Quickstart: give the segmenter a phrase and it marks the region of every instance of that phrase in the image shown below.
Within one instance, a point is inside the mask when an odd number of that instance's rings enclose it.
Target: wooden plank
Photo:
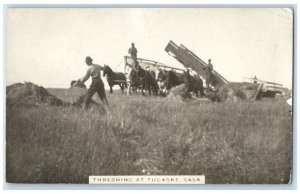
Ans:
[[[204,68],[206,67],[206,64],[201,62],[195,57],[187,52],[186,49],[176,46],[173,45],[174,43],[170,44],[168,44],[165,50],[181,63],[186,67],[189,68],[193,69],[196,72],[203,77],[207,76],[206,75]],[[216,81],[215,87],[217,85],[224,85],[228,83],[228,81],[221,78],[221,76],[217,76],[220,74],[213,73],[216,71],[214,71],[212,72]]]
[[[173,41],[170,41],[165,50],[181,63],[186,67],[192,68],[195,71],[204,78],[206,73],[205,74],[204,68],[208,65],[202,60],[195,54],[183,45],[180,46],[180,47],[176,45]],[[212,72],[218,84],[224,85],[229,83],[229,81],[227,80],[217,72],[214,69]]]
[[[181,44],[180,47],[187,51],[187,53],[193,57],[201,64],[205,67],[208,65],[194,53],[186,47],[185,46]],[[230,82],[226,79],[216,71],[214,70],[213,69],[212,73],[219,78],[224,82],[227,84]]]
[[[174,67],[171,67],[162,63],[155,61],[141,58],[137,58],[137,61],[143,64],[147,64],[147,65],[157,68],[161,68],[159,67],[165,68],[171,70],[175,70],[183,72],[186,70]],[[131,57],[127,56],[124,56],[125,60],[125,66],[127,65],[131,67],[132,67],[132,64],[129,63],[129,60],[132,60]]]

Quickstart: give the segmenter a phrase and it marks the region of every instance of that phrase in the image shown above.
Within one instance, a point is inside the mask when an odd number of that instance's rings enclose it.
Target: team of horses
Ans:
[[[130,68],[127,72],[127,76],[123,73],[119,72],[115,72],[107,65],[104,66],[103,77],[107,76],[106,77],[107,81],[110,87],[110,93],[113,93],[113,89],[112,89],[114,85],[119,85],[123,93],[125,88],[127,88],[127,94],[134,92],[140,91],[144,96],[147,91],[150,96],[151,94],[158,95],[166,95],[170,89],[176,86],[183,84],[185,85],[185,90],[187,94],[193,93],[197,96],[203,97],[204,91],[203,82],[201,78],[197,75],[192,76],[188,70],[182,73],[178,73],[172,70],[165,70],[159,69],[155,71],[150,71],[143,69],[139,64],[134,68]]]
[[[144,96],[147,91],[149,95],[153,94],[163,96],[167,94],[170,89],[179,85],[184,84],[185,86],[186,95],[190,95],[190,93],[194,93],[198,98],[198,96],[203,97],[204,93],[203,81],[200,77],[196,75],[192,76],[188,70],[180,73],[170,70],[157,69],[156,71],[149,71],[144,69],[139,65],[135,68],[129,68],[126,76],[121,72],[114,72],[108,65],[104,65],[103,77],[107,76],[106,77],[108,83],[110,87],[110,93],[113,93],[113,85],[119,85],[123,94],[126,87],[127,89],[127,94],[131,94],[131,91],[137,93],[139,90]],[[87,87],[83,83],[75,81],[71,81],[71,87],[75,86],[85,88]]]

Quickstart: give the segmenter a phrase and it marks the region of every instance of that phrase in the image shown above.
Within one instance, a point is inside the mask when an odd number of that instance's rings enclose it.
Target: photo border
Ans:
[[[3,4],[3,84],[3,150],[3,189],[6,190],[71,190],[146,190],[152,190],[156,189],[165,190],[242,190],[286,190],[297,190],[297,111],[297,107],[295,106],[297,97],[297,82],[296,78],[297,66],[297,4]],[[293,119],[292,148],[293,152],[292,159],[291,183],[286,185],[282,184],[277,185],[267,184],[217,184],[195,185],[161,185],[157,184],[149,185],[143,185],[133,184],[123,185],[118,184],[112,185],[100,185],[78,184],[20,184],[6,183],[5,172],[5,153],[6,149],[5,147],[6,127],[5,123],[6,119],[6,98],[4,94],[6,94],[6,57],[7,51],[6,14],[8,8],[291,8],[293,11],[293,74],[292,78],[293,110]]]

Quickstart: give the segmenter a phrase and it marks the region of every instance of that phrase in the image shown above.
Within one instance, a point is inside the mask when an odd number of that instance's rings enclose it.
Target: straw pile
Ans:
[[[205,97],[209,99],[214,102],[236,102],[242,100],[246,100],[253,99],[254,96],[258,86],[257,84],[253,84],[249,83],[250,84],[242,83],[230,83],[232,84],[225,85],[221,87],[215,91],[209,91],[209,90],[205,92]],[[190,99],[191,95],[186,92],[186,89],[185,84],[182,84],[173,88],[172,88],[168,97],[168,98],[172,99],[176,98],[177,99],[183,100]]]
[[[212,99],[215,101],[223,101],[221,102],[228,101],[235,102],[241,100],[246,100],[253,99],[254,96],[258,86],[257,84],[253,84],[237,83],[233,83],[223,86],[216,91],[214,95],[211,96],[211,100]]]
[[[40,105],[45,104],[43,105],[57,106],[61,106],[67,104],[53,95],[48,93],[46,89],[42,87],[29,82],[24,82],[26,83],[17,83],[6,87],[6,93],[7,91],[6,97],[7,101],[7,105],[11,106],[12,105]]]

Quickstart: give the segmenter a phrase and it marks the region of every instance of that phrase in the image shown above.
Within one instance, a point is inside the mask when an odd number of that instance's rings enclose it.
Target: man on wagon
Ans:
[[[210,86],[212,83],[212,79],[213,75],[212,73],[213,69],[213,65],[211,63],[211,59],[208,60],[208,65],[202,69],[206,70],[205,71],[205,74],[206,78],[205,76],[206,84],[207,88],[210,88]]]
[[[133,61],[135,62],[137,58],[137,48],[136,50],[135,45],[133,42],[131,45],[131,48],[129,48],[128,52],[130,55]]]
[[[257,79],[258,80],[256,76],[256,74],[253,79],[253,82],[256,83],[257,83]]]
[[[137,50],[134,43],[132,43],[131,46],[131,48],[129,48],[128,52],[130,55],[132,59],[133,63],[133,68],[136,68],[137,64]]]
[[[103,104],[107,109],[108,107],[108,103],[105,92],[104,85],[101,78],[101,70],[104,70],[104,67],[101,66],[96,64],[93,64],[93,60],[91,57],[87,56],[85,61],[86,63],[89,67],[87,71],[85,76],[78,80],[78,82],[82,82],[83,83],[89,79],[89,77],[92,77],[92,82],[89,89],[88,90],[84,97],[83,108],[83,109],[87,109],[87,107],[91,100],[93,95],[97,92]]]

